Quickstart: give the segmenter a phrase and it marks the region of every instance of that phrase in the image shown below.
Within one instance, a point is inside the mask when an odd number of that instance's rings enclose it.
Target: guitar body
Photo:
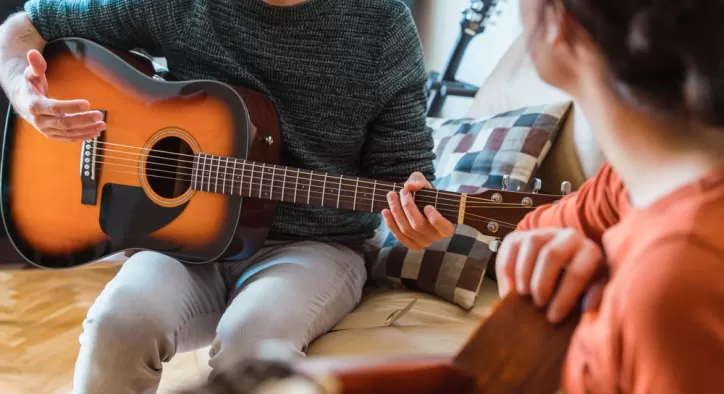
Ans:
[[[264,243],[277,203],[224,194],[199,192],[190,187],[188,167],[183,167],[183,157],[193,161],[196,154],[201,153],[272,163],[278,163],[280,150],[279,119],[273,103],[262,94],[212,81],[165,81],[156,77],[151,63],[127,53],[119,53],[84,39],[64,39],[48,43],[44,55],[48,63],[49,97],[55,99],[87,99],[93,109],[105,111],[107,129],[96,139],[80,143],[62,142],[46,138],[11,110],[8,116],[2,154],[2,215],[9,236],[18,251],[32,264],[46,268],[68,268],[94,262],[122,251],[155,250],[189,263],[206,263],[230,255],[249,256]]]

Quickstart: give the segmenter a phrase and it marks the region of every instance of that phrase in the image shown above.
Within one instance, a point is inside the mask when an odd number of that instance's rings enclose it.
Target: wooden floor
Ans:
[[[85,315],[92,302],[118,270],[119,266],[114,264],[97,264],[88,267],[65,271],[43,271],[39,270],[17,271],[0,271],[0,394],[63,394],[71,392],[72,373],[79,346],[78,338]]]

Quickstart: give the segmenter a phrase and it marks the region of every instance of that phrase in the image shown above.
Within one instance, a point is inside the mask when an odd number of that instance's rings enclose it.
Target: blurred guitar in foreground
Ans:
[[[511,293],[497,304],[492,314],[484,320],[456,356],[450,357],[412,356],[404,358],[314,358],[292,363],[272,360],[250,360],[218,375],[213,382],[199,388],[186,391],[181,394],[378,394],[430,394],[434,393],[457,394],[547,394],[559,391],[561,370],[571,337],[580,317],[579,311],[574,312],[560,324],[554,325],[546,321],[545,310],[535,307],[530,298]]]

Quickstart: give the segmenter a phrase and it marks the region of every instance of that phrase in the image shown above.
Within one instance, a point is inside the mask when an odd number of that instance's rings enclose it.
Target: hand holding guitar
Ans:
[[[452,236],[454,232],[454,225],[441,215],[439,211],[432,206],[426,206],[423,214],[415,204],[413,193],[424,188],[433,188],[421,173],[417,172],[412,174],[405,184],[403,189],[400,193],[390,192],[387,196],[390,208],[382,211],[383,218],[387,226],[396,238],[400,242],[410,249],[417,251],[430,246],[432,243]]]
[[[575,230],[550,228],[528,231],[513,232],[506,237],[497,256],[496,269],[500,296],[504,298],[514,287],[520,295],[531,295],[534,302],[540,307],[549,305],[547,316],[550,321],[556,323],[564,319],[573,309],[585,291],[584,310],[598,306],[606,278],[592,282],[605,266],[601,249],[598,245]]]
[[[22,76],[22,80],[11,99],[15,108],[25,120],[32,124],[35,128],[48,138],[64,141],[81,141],[96,137],[105,127],[102,113],[98,111],[89,111],[91,105],[85,100],[55,100],[47,97],[48,89],[48,83],[46,75],[47,64],[41,53],[36,50],[32,50],[27,53],[28,66]]]

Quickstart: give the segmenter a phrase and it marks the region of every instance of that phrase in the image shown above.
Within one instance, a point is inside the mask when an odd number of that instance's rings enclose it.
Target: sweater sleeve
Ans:
[[[175,30],[169,21],[175,20],[173,1],[115,0],[28,0],[24,7],[35,27],[46,41],[72,37],[83,38],[118,49],[127,50],[141,48],[151,51],[158,51],[163,36],[172,34]]]
[[[381,112],[370,122],[363,160],[363,165],[366,175],[375,179],[394,181],[405,181],[413,172],[420,171],[430,181],[434,179],[433,152],[434,145],[430,128],[426,124],[427,98],[425,88],[427,78],[422,47],[415,25],[408,8],[402,6],[399,15],[391,20],[387,31],[383,36],[379,61],[379,76],[378,81],[381,103]]]
[[[604,231],[618,222],[621,209],[627,198],[623,184],[608,163],[605,163],[594,178],[588,180],[576,191],[564,197],[556,204],[543,205],[527,215],[519,224],[517,229],[522,231],[543,228],[573,228],[584,234],[590,239],[600,244],[602,236]]]

